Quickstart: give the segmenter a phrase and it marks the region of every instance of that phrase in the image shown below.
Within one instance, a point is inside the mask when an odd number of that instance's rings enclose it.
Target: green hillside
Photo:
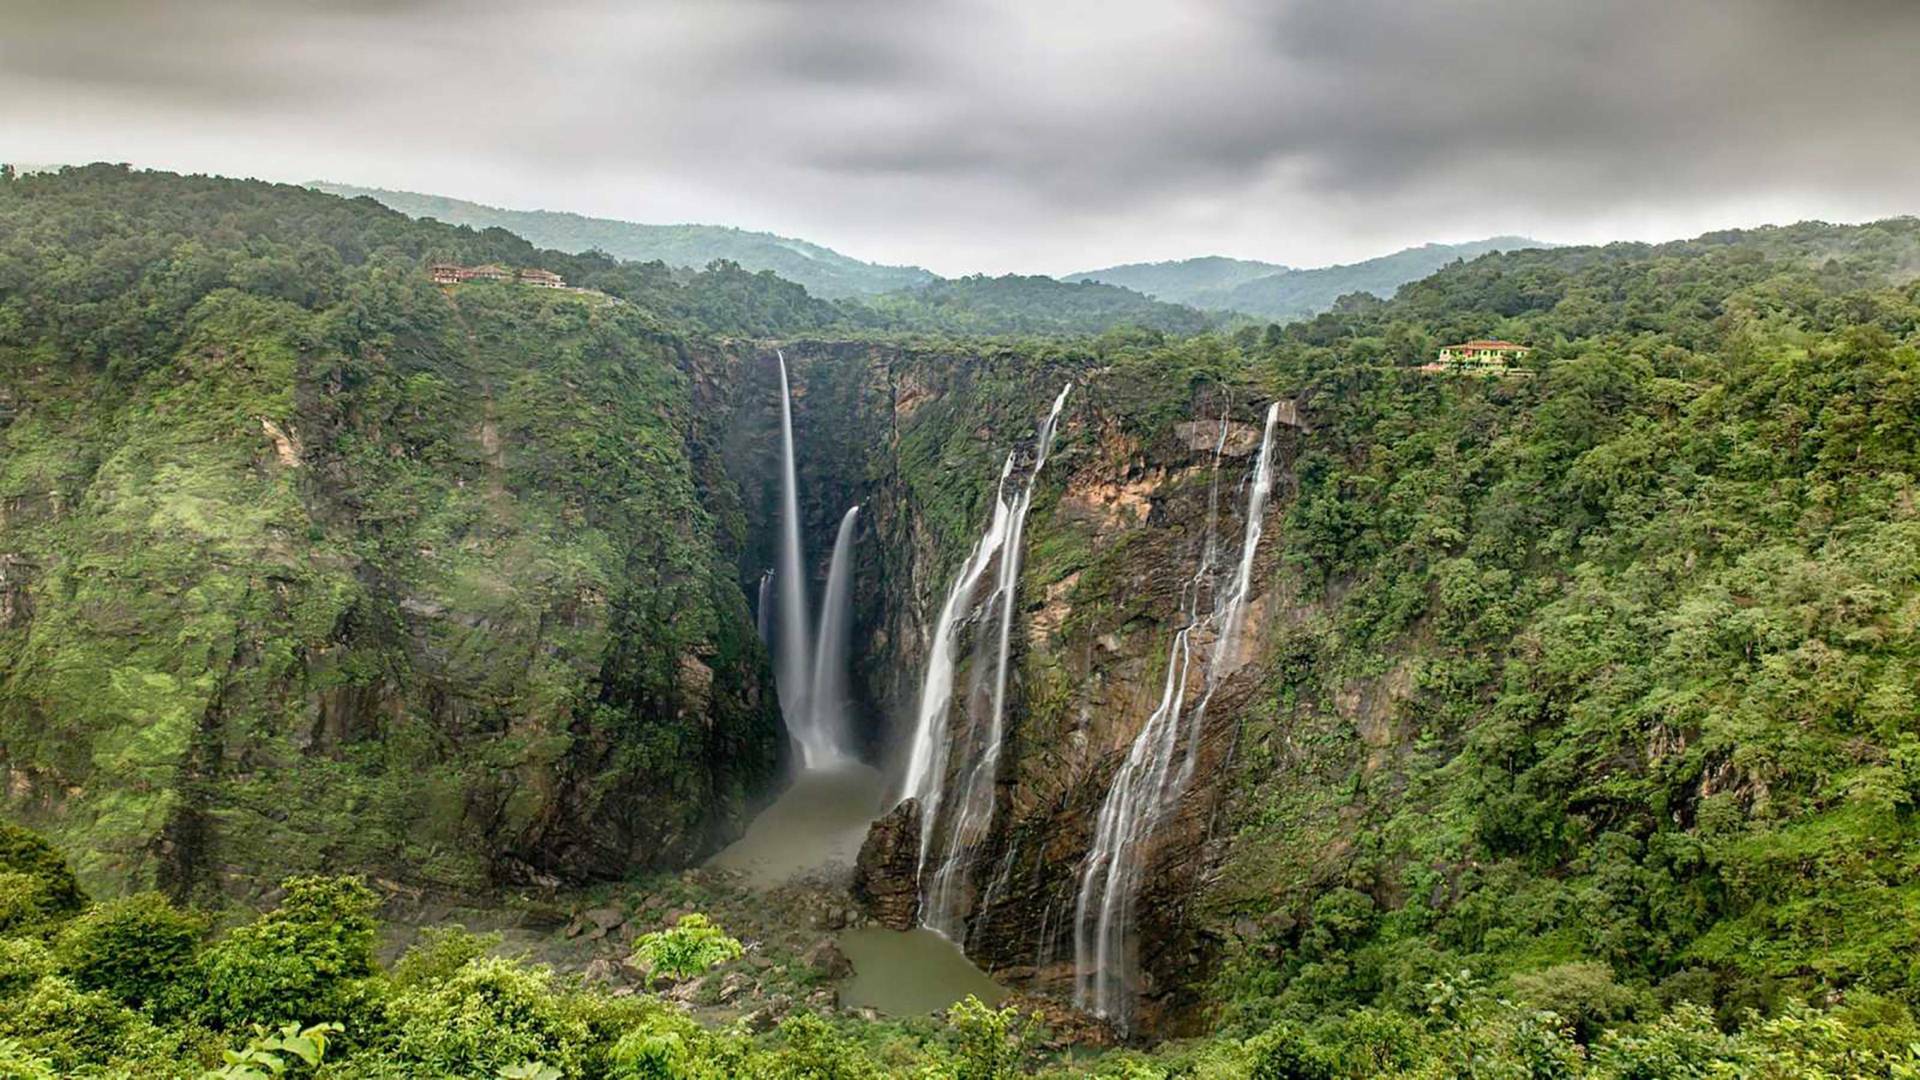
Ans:
[[[864,1080],[1097,1076],[1133,1080],[1770,1080],[1920,1076],[1920,219],[1727,231],[1678,242],[1503,251],[1285,325],[1233,325],[1117,287],[1024,278],[964,278],[854,306],[724,262],[702,273],[561,252],[302,188],[95,166],[0,180],[0,1076]],[[1037,417],[1071,380],[1050,462],[1026,490],[1000,687],[985,604],[956,650],[956,723],[1009,700],[967,905],[964,950],[1021,996],[900,1018],[842,1006],[842,931],[880,932],[835,872],[761,891],[697,864],[776,783],[783,732],[745,594],[774,531],[775,342],[787,352],[810,535],[860,503],[852,695],[914,707],[930,616],[1009,483],[1027,481]],[[1193,779],[1139,852],[1135,1041],[1073,1007],[1076,897],[1102,801],[1195,637],[1191,611],[1232,562],[1268,414],[1273,485],[1235,659],[1166,738],[1190,740]],[[1439,344],[1488,335],[1532,345],[1524,374],[1494,379],[1422,371]],[[440,259],[553,269],[586,291],[429,281]],[[418,925],[488,918],[509,937]],[[1161,321],[1166,333],[1075,333]]]
[[[1428,244],[1362,262],[1311,269],[1293,270],[1198,294],[1184,301],[1199,307],[1237,311],[1279,322],[1302,318],[1330,309],[1338,297],[1361,291],[1388,299],[1398,287],[1424,277],[1457,260],[1474,258],[1491,251],[1541,247],[1540,243],[1522,237],[1505,236],[1458,244]]]
[[[1075,282],[1090,280],[1125,287],[1168,302],[1189,304],[1197,297],[1232,288],[1256,279],[1289,272],[1291,268],[1281,264],[1216,256],[1206,256],[1179,260],[1126,264],[1062,275],[1060,280]]]
[[[807,241],[722,226],[689,224],[653,225],[549,211],[508,210],[436,195],[318,182],[310,187],[347,198],[367,197],[415,218],[429,217],[451,224],[504,229],[538,246],[576,254],[599,250],[622,260],[663,262],[672,267],[701,268],[716,260],[730,261],[749,271],[770,271],[806,287],[814,295],[827,298],[868,296],[930,282],[936,275],[917,267],[895,267],[863,262]]]
[[[1129,326],[1179,336],[1198,334],[1213,328],[1221,321],[1191,307],[1159,301],[1128,288],[1091,282],[1065,282],[1042,275],[1006,275],[995,277],[979,275],[937,281],[927,285],[870,299],[866,304],[876,313],[878,325],[893,331],[923,333],[1056,336],[1097,334]]]
[[[1423,278],[1457,259],[1472,259],[1491,251],[1541,247],[1540,243],[1520,237],[1503,236],[1457,244],[1429,244],[1357,263],[1307,269],[1219,257],[1206,257],[1170,262],[1125,265],[1067,275],[1065,281],[1093,280],[1129,287],[1162,300],[1208,310],[1237,312],[1263,319],[1286,322],[1329,310],[1340,296],[1363,292],[1387,299],[1404,283]]]
[[[534,249],[514,237],[415,222],[383,208],[299,188],[91,167],[0,182],[0,552],[6,568],[0,628],[0,740],[8,812],[48,823],[90,882],[165,886],[178,895],[242,891],[288,870],[351,865],[463,891],[542,876],[622,873],[634,859],[684,862],[726,835],[775,764],[779,735],[760,650],[729,563],[722,483],[704,468],[690,385],[668,326],[690,290],[738,328],[775,329],[765,280],[724,271],[686,284]],[[428,283],[423,265],[436,258],[546,265],[631,298],[484,284],[446,292]]]

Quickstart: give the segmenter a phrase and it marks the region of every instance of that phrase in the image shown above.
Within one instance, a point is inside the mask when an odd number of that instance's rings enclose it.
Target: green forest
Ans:
[[[92,166],[0,179],[0,780],[0,1077],[844,1077],[1409,1078],[1920,1077],[1920,220],[1724,231],[1681,242],[1515,250],[1453,262],[1386,299],[1351,293],[1311,320],[1232,324],[1111,286],[971,277],[861,303],[723,261],[698,271],[541,249],[508,232],[435,223],[299,187]],[[715,389],[743,340],[925,355],[929,398],[888,459],[938,538],[971,531],[996,434],[939,400],[938,377],[1010,398],[1073,376],[1108,429],[1166,443],[1204,389],[1298,403],[1304,433],[1273,498],[1273,614],[1235,731],[1206,873],[1180,910],[1197,944],[1178,1030],[1129,1044],[1092,1036],[1034,997],[905,1019],[805,1007],[709,1023],[672,992],[713,993],[729,973],[772,979],[724,897],[687,893],[630,947],[638,986],[591,979],[452,924],[398,927],[387,885],[511,905],[540,890],[626,910],[733,836],[780,769],[780,719],[747,602],[756,497],[729,467]],[[1085,611],[1143,611],[1138,589],[1047,515],[1102,437],[1091,424],[1066,437],[1036,513],[1028,595],[1069,579]],[[1421,372],[1439,346],[1481,336],[1529,344],[1524,370],[1504,378]],[[430,283],[427,265],[443,260],[553,269],[582,291]]]

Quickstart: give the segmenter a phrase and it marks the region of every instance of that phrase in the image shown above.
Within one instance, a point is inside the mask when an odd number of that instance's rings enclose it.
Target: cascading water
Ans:
[[[762,643],[770,646],[773,642],[773,583],[775,575],[773,569],[769,568],[763,571],[759,584],[756,606],[756,621],[757,631]]]
[[[1267,412],[1261,445],[1249,486],[1241,549],[1233,577],[1205,616],[1200,616],[1201,594],[1213,581],[1217,546],[1215,541],[1219,464],[1226,433],[1225,418],[1215,446],[1207,525],[1197,568],[1183,591],[1183,624],[1173,637],[1161,700],[1136,737],[1103,802],[1097,822],[1094,841],[1083,866],[1075,913],[1076,1005],[1128,1027],[1133,1003],[1129,989],[1135,964],[1132,935],[1133,909],[1145,868],[1145,846],[1157,827],[1176,809],[1194,772],[1207,707],[1217,689],[1236,664],[1237,644],[1272,482],[1272,452],[1279,411],[1277,402]],[[1203,691],[1192,709],[1183,714],[1199,646],[1205,652]],[[1197,630],[1213,632],[1210,645],[1195,636]]]
[[[1036,435],[1031,469],[1017,494],[1007,494],[1016,458],[1010,453],[1001,471],[989,524],[952,585],[940,613],[930,649],[903,795],[918,798],[921,812],[921,921],[925,926],[954,940],[963,932],[965,888],[972,861],[991,824],[997,767],[1003,744],[1007,680],[1025,521],[1037,481],[1050,452],[1058,422],[1072,384],[1062,388]],[[963,625],[992,618],[996,630],[991,689],[983,711],[964,731],[954,731],[951,721],[956,639]],[[991,566],[995,571],[993,590],[976,612],[970,600]],[[957,773],[958,797],[947,805],[946,781],[950,772]],[[973,683],[984,691],[984,672],[976,665]],[[969,713],[979,694],[968,694]],[[955,762],[956,741],[963,755]]]
[[[761,590],[763,633],[769,579],[777,586],[776,683],[782,714],[800,752],[802,768],[811,772],[840,765],[850,758],[846,719],[847,698],[845,676],[848,636],[850,629],[851,549],[858,506],[845,513],[836,537],[815,641],[809,641],[807,621],[808,602],[804,575],[791,403],[792,398],[784,355],[776,349],[780,370],[782,462],[781,535],[778,571],[763,576]]]
[[[780,377],[782,458],[781,531],[778,570],[774,578],[778,589],[777,613],[778,617],[776,684],[782,712],[801,753],[803,767],[814,768],[823,751],[806,731],[811,652],[808,638],[807,615],[809,609],[803,566],[790,389],[784,355],[777,351]]]
[[[807,736],[825,756],[808,762],[809,768],[847,757],[850,741],[846,721],[848,707],[847,674],[851,619],[852,549],[859,506],[850,507],[841,520],[832,552],[814,643],[814,660],[808,698]]]

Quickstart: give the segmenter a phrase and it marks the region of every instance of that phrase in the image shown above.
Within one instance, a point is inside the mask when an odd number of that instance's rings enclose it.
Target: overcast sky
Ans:
[[[1063,272],[1115,262],[1219,253],[1307,266],[1366,257],[1411,244],[1514,232],[1562,242],[1686,236],[1711,228],[1813,217],[1846,221],[1920,211],[1920,0],[1483,0],[1194,0],[1153,4],[1131,0],[348,0],[0,0],[0,160],[41,163],[101,160],[292,181],[325,179],[650,222],[708,221],[802,236],[867,259],[962,272]]]

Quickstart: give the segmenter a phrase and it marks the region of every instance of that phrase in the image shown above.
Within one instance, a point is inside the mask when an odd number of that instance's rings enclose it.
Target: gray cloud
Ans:
[[[710,220],[797,233],[869,258],[920,262],[942,270],[1066,270],[1105,261],[1219,252],[1301,263],[1363,256],[1401,244],[1505,231],[1565,239],[1671,235],[1775,217],[1855,217],[1920,209],[1920,143],[1909,130],[1920,108],[1920,3],[1774,0],[1628,0],[1618,3],[1195,0],[1181,5],[1129,0],[560,0],[556,3],[244,0],[15,0],[0,26],[0,151],[27,161],[101,158],[292,179],[322,177],[646,220]]]

